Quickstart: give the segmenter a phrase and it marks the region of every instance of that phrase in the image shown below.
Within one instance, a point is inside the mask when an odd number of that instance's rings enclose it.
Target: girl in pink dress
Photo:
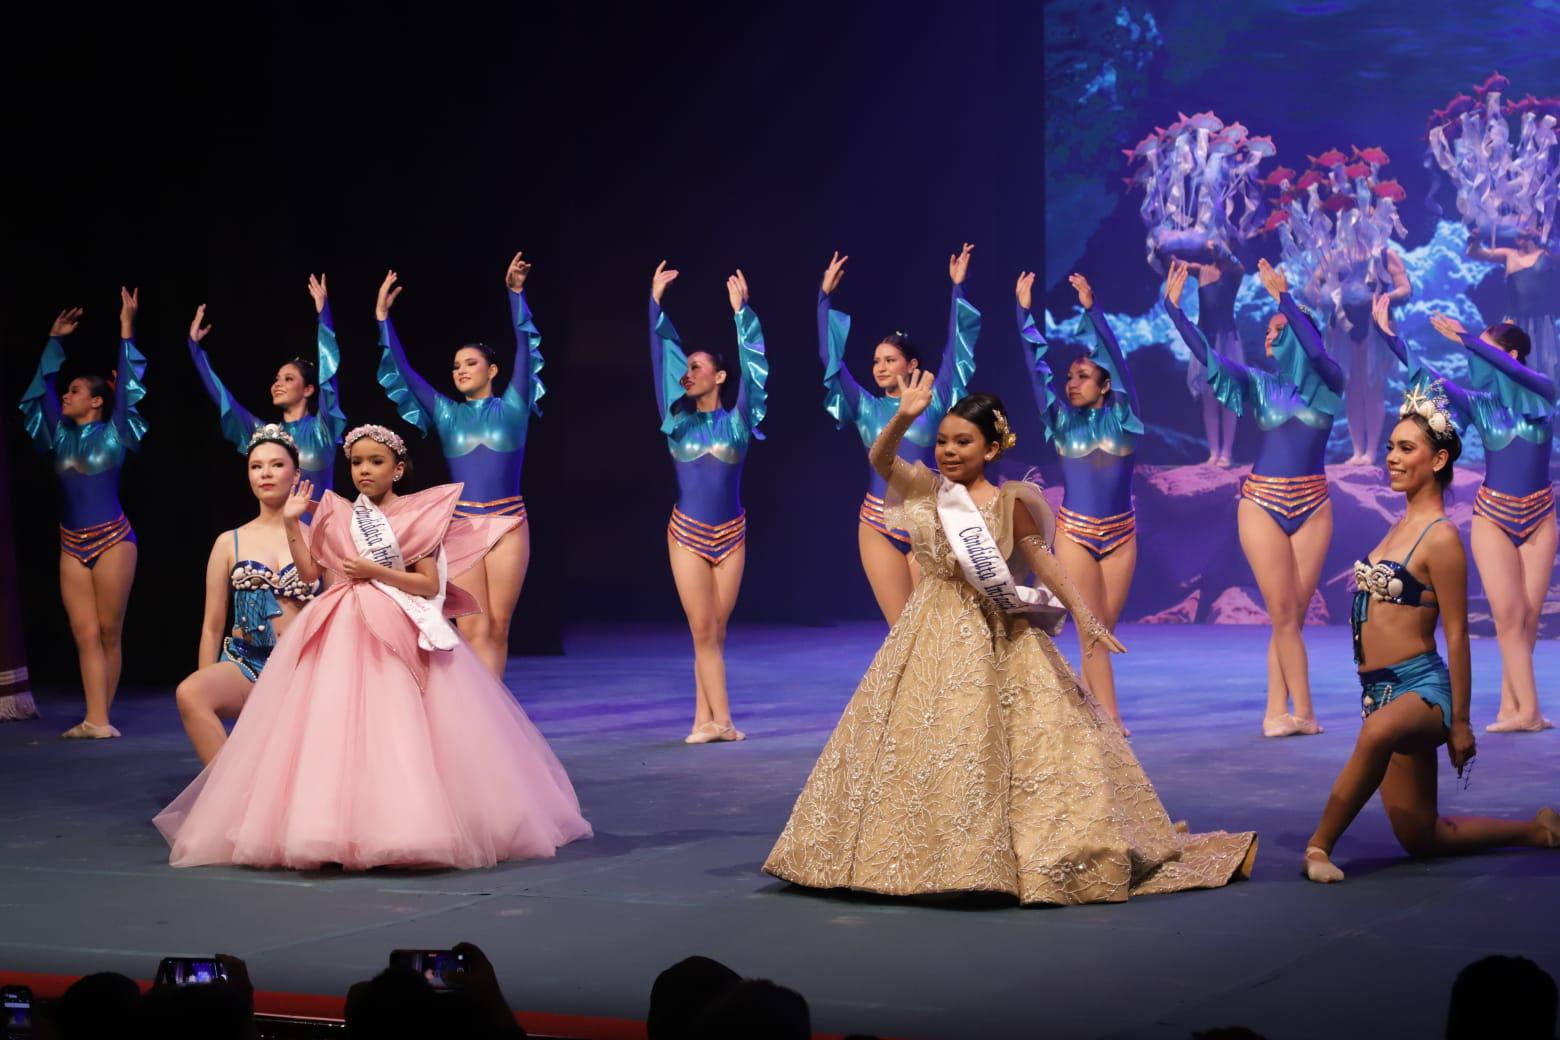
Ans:
[[[343,438],[358,498],[324,494],[307,529],[298,521],[311,507],[311,483],[303,480],[283,508],[292,560],[305,582],[323,574],[327,588],[280,637],[227,743],[209,766],[153,821],[172,846],[173,867],[224,864],[311,869],[332,862],[355,871],[380,866],[477,868],[510,859],[552,856],[558,846],[592,835],[562,764],[503,684],[483,665],[445,619],[476,608],[448,579],[475,565],[503,530],[492,524],[479,530],[452,516],[463,486],[454,483],[400,496],[393,489],[405,472],[405,445],[394,431],[363,425]]]

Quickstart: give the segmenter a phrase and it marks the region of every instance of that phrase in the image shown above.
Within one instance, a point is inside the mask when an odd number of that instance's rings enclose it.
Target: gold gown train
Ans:
[[[1078,680],[1047,634],[1001,612],[963,579],[939,523],[935,500],[938,477],[923,466],[896,463],[890,493],[892,525],[909,531],[923,577],[857,689],[801,793],[764,869],[776,877],[813,888],[847,888],[892,895],[974,892],[1010,893],[1024,903],[1069,904],[1124,901],[1130,896],[1222,886],[1249,873],[1257,846],[1254,832],[1186,834],[1175,827],[1124,737]],[[1049,511],[1036,487],[1010,481],[981,512],[1016,577],[1031,570],[1013,551],[1012,518],[1016,504],[1029,509],[1050,537]]]

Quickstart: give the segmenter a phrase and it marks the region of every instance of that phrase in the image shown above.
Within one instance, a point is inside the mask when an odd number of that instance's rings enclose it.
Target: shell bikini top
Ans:
[[[1424,602],[1424,593],[1434,591],[1433,586],[1422,582],[1408,570],[1408,564],[1419,544],[1434,525],[1447,521],[1447,517],[1439,517],[1426,526],[1402,562],[1387,560],[1372,563],[1368,558],[1356,561],[1354,569],[1357,592],[1369,596],[1372,601],[1411,606],[1436,607],[1435,601]]]

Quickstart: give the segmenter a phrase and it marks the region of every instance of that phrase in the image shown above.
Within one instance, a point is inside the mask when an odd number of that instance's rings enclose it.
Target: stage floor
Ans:
[[[69,696],[41,696],[45,720],[0,726],[0,979],[7,970],[75,974],[111,969],[146,979],[164,954],[237,953],[261,990],[333,994],[380,969],[390,948],[476,942],[491,955],[514,1007],[541,1012],[641,1019],[654,975],[678,958],[701,953],[803,992],[819,1032],[863,1031],[903,1037],[1187,1037],[1194,1029],[1243,1024],[1270,1038],[1441,1035],[1450,983],[1463,965],[1489,953],[1521,953],[1560,976],[1560,853],[1512,852],[1435,863],[1403,860],[1378,805],[1369,806],[1337,851],[1350,880],[1324,889],[1297,877],[1303,845],[1360,724],[1346,627],[1307,629],[1324,736],[1273,741],[1260,737],[1266,629],[1230,626],[1125,626],[1117,676],[1135,747],[1171,813],[1198,828],[1257,829],[1262,840],[1253,881],[1222,890],[1145,898],[1122,905],[1032,910],[988,902],[940,905],[790,889],[759,872],[797,792],[883,632],[879,625],[733,629],[727,658],[744,744],[685,747],[692,688],[686,633],[678,628],[575,631],[562,658],[514,658],[508,680],[568,767],[597,837],[563,849],[556,859],[464,873],[294,873],[225,868],[174,871],[150,818],[197,770],[168,691],[129,691],[114,714],[124,740],[76,744],[55,737],[80,716]],[[1560,730],[1537,736],[1484,735],[1495,708],[1497,650],[1490,640],[1474,642],[1475,714],[1482,754],[1468,791],[1442,770],[1442,811],[1526,815],[1560,798]],[[1540,642],[1538,672],[1554,714],[1560,642]]]

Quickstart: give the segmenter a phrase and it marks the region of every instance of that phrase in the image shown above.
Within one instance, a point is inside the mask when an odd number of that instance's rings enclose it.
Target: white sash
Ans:
[[[415,596],[378,580],[371,582],[400,607],[419,630],[418,644],[424,650],[452,651],[458,642],[457,634],[443,615],[447,569],[444,551],[441,545],[436,556],[438,591],[437,596],[426,598]],[[361,494],[354,503],[350,528],[355,547],[362,558],[398,570],[405,570],[404,559],[392,528],[385,514],[365,496]]]
[[[1049,589],[1017,585],[997,544],[966,487],[954,481],[942,479],[937,492],[937,509],[944,533],[966,581],[1007,614],[1027,614],[1031,623],[1054,636],[1060,633],[1067,612]]]

